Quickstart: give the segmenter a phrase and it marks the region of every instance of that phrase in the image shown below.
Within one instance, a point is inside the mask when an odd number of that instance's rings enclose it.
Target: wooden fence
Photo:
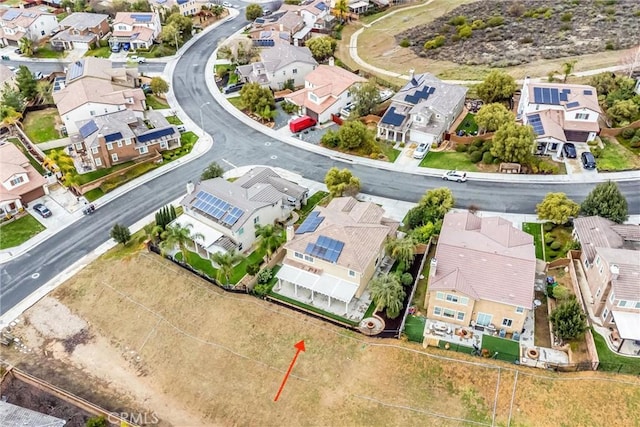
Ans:
[[[640,120],[638,120],[624,127],[620,128],[602,128],[600,131],[600,136],[603,137],[613,137],[617,136],[622,133],[623,130],[627,128],[631,128],[636,129],[640,128]]]

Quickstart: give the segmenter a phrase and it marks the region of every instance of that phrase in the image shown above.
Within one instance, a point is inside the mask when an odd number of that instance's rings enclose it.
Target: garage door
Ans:
[[[312,118],[318,122],[319,120],[319,116],[317,113],[313,111],[308,108],[306,108],[306,115],[307,115]]]

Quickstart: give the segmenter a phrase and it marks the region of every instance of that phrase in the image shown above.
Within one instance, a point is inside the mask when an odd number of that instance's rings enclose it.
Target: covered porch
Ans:
[[[2,197],[0,194],[0,216],[7,216],[16,214],[23,206],[21,202],[20,197]]]
[[[169,226],[178,225],[185,227],[191,224],[191,234],[200,234],[204,237],[194,240],[194,248],[196,253],[208,259],[215,253],[221,252],[225,252],[230,248],[226,248],[223,244],[226,236],[198,219],[191,216],[185,212],[169,224]]]
[[[615,321],[615,327],[617,330],[617,335],[614,330],[611,335],[617,339],[613,339],[614,345],[617,345],[617,352],[625,354],[640,355],[640,313],[636,313],[613,310],[612,314]]]

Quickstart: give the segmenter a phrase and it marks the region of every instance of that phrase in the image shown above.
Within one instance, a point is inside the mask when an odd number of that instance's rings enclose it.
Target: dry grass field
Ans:
[[[620,426],[640,424],[640,380],[629,377],[604,375],[599,373],[563,374],[520,368],[514,393],[515,365],[489,364],[483,359],[421,347],[403,341],[370,339],[249,296],[224,293],[153,254],[127,252],[125,257],[109,255],[97,260],[27,312],[19,334],[35,351],[82,369],[88,375],[101,379],[160,417],[165,425],[418,425],[426,423],[433,426],[486,425],[543,426],[572,425],[606,425],[614,413]],[[278,403],[272,401],[294,353],[293,344],[304,339],[307,351],[301,355]],[[71,337],[85,337],[65,352],[63,344]],[[46,327],[47,319],[68,325],[56,328]],[[25,361],[39,356],[13,355]]]

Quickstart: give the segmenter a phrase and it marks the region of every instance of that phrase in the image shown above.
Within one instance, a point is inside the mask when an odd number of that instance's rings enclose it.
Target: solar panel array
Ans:
[[[271,39],[265,39],[259,40],[261,39],[256,39],[253,44],[256,46],[265,47],[271,47],[275,46],[275,41]]]
[[[593,91],[591,90],[584,90],[583,93],[585,95],[593,95]]]
[[[132,14],[131,17],[134,21],[141,22],[151,22],[152,18],[152,15],[150,14]]]
[[[326,5],[323,3],[319,3],[315,5],[315,9],[316,8],[321,11],[324,11],[328,9],[327,5]]]
[[[315,243],[309,243],[305,249],[305,253],[312,256],[334,263],[337,261],[345,244],[344,242],[320,235]]]
[[[387,124],[400,127],[407,116],[401,115],[403,114],[396,113],[395,107],[390,107],[386,112],[383,117],[381,121],[383,124]]]
[[[302,234],[315,231],[325,218],[319,215],[319,212],[313,210],[309,215],[298,228],[295,232],[295,234]]]
[[[3,20],[7,21],[11,21],[21,15],[21,11],[17,9],[9,9],[2,17]]]
[[[155,130],[137,136],[138,141],[144,143],[151,141],[158,138],[171,135],[175,133],[175,131],[173,127],[164,128]]]
[[[84,62],[82,61],[76,61],[71,64],[70,65],[68,69],[67,74],[68,79],[72,80],[82,76],[84,68]]]
[[[567,109],[568,108],[572,108],[577,107],[580,105],[579,102],[573,102],[566,104]]]
[[[414,104],[418,104],[422,100],[427,100],[431,94],[435,93],[435,88],[433,87],[426,86],[421,89],[416,91],[413,95],[405,95],[405,101]]]
[[[84,139],[98,130],[98,127],[96,123],[92,120],[80,127],[79,132]]]
[[[105,136],[105,141],[108,142],[112,142],[120,140],[123,137],[121,133],[120,132],[116,132]]]
[[[66,79],[66,77],[62,76],[58,76],[60,77],[55,77],[53,85],[53,92],[55,92],[64,88],[64,83]]]
[[[546,88],[534,87],[534,103],[541,104],[560,105],[560,94],[558,88]]]
[[[196,196],[196,200],[193,206],[194,208],[219,221],[228,226],[233,226],[243,214],[243,210],[223,200],[216,197],[205,191],[199,191]]]
[[[543,135],[544,133],[544,128],[539,114],[534,114],[529,116],[528,117],[528,124],[532,126],[534,130],[534,132],[538,135]]]

